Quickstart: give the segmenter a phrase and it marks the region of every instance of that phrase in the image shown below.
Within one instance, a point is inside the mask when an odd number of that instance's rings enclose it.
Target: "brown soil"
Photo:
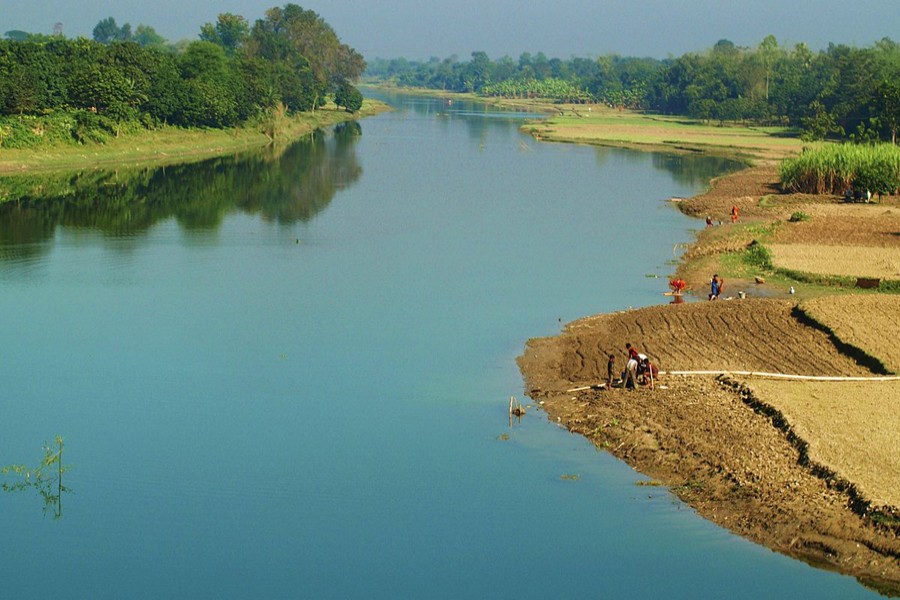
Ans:
[[[896,341],[900,328],[895,295],[886,300],[864,301],[845,295],[797,308],[798,299],[767,284],[756,286],[752,277],[740,280],[726,272],[725,296],[749,289],[748,294],[771,298],[666,305],[591,317],[574,322],[559,337],[531,340],[519,361],[530,396],[541,403],[549,416],[668,486],[705,517],[766,546],[817,565],[853,575],[884,593],[900,596],[900,511],[895,503],[900,485],[893,474],[898,467],[892,447],[896,427],[883,402],[855,401],[862,388],[844,385],[820,389],[820,384],[771,384],[752,377],[664,376],[656,390],[570,390],[600,383],[606,378],[607,354],[615,353],[619,371],[625,363],[624,343],[629,340],[667,371],[765,371],[805,375],[860,376],[897,369]],[[685,213],[702,218],[708,215],[725,224],[705,229],[686,253],[677,271],[704,300],[710,275],[728,268],[721,257],[744,249],[762,233],[767,243],[870,247],[876,259],[882,249],[900,248],[900,208],[893,197],[878,206],[846,205],[838,197],[780,194],[775,165],[756,166],[712,182],[709,192],[679,204]],[[853,418],[840,419],[840,410],[810,401],[832,389],[852,406]],[[864,438],[883,448],[879,452],[853,451],[841,447]],[[796,210],[811,216],[810,221],[791,223],[786,220]],[[741,213],[738,225],[731,225],[729,214],[735,204]]]
[[[897,342],[900,338],[900,295],[874,294],[865,295],[845,295],[816,298],[803,303],[800,307],[807,316],[834,333],[843,342],[852,346],[880,363],[886,372],[900,373],[900,346]]]
[[[900,429],[900,381],[872,381],[828,382],[758,380],[752,382],[751,387],[756,397],[782,413],[798,436],[809,444],[808,455],[811,460],[858,487],[856,494],[870,501],[872,510],[889,510],[900,505],[900,436],[895,435]]]

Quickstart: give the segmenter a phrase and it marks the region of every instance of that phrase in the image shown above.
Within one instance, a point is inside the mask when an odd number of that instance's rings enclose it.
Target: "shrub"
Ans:
[[[771,255],[767,248],[755,240],[749,244],[744,254],[746,262],[750,265],[765,270],[770,270],[773,268],[771,259]]]

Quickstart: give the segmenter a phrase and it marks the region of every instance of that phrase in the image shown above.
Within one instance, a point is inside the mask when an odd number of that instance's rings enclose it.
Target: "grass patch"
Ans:
[[[43,172],[71,171],[123,165],[148,166],[190,162],[272,144],[273,138],[266,134],[272,123],[255,122],[240,128],[226,129],[186,129],[173,127],[124,133],[118,137],[111,137],[104,143],[65,144],[18,149],[0,148],[0,173]],[[390,108],[378,101],[366,100],[361,111],[352,114],[336,107],[326,107],[313,112],[279,118],[275,142],[290,142],[319,128],[384,112]]]
[[[803,222],[808,221],[812,218],[809,215],[802,211],[794,211],[790,216],[788,220],[790,222]]]

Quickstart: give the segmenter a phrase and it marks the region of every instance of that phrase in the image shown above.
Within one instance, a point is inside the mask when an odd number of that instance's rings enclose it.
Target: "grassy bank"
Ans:
[[[0,149],[0,174],[70,171],[119,166],[159,165],[190,162],[276,143],[288,142],[319,128],[380,113],[389,110],[386,104],[366,99],[360,112],[351,114],[332,105],[324,107],[314,112],[278,117],[273,121],[262,122],[231,129],[184,129],[171,127],[115,138],[104,144],[64,145],[32,149]]]

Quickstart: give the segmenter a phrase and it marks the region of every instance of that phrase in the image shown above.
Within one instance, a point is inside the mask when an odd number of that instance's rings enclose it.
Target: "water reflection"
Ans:
[[[679,154],[665,154],[651,153],[653,167],[672,174],[673,179],[678,183],[689,186],[706,186],[711,179],[739,170],[744,164],[728,158],[705,155]]]
[[[355,183],[363,172],[354,150],[362,128],[356,121],[337,125],[331,133],[318,131],[287,147],[212,159],[192,164],[118,171],[88,171],[58,175],[12,176],[0,180],[0,260],[21,259],[42,253],[58,228],[85,228],[116,237],[142,234],[161,221],[173,218],[186,230],[217,230],[228,213],[236,210],[260,215],[263,219],[283,224],[308,221],[326,209],[337,191]]]

